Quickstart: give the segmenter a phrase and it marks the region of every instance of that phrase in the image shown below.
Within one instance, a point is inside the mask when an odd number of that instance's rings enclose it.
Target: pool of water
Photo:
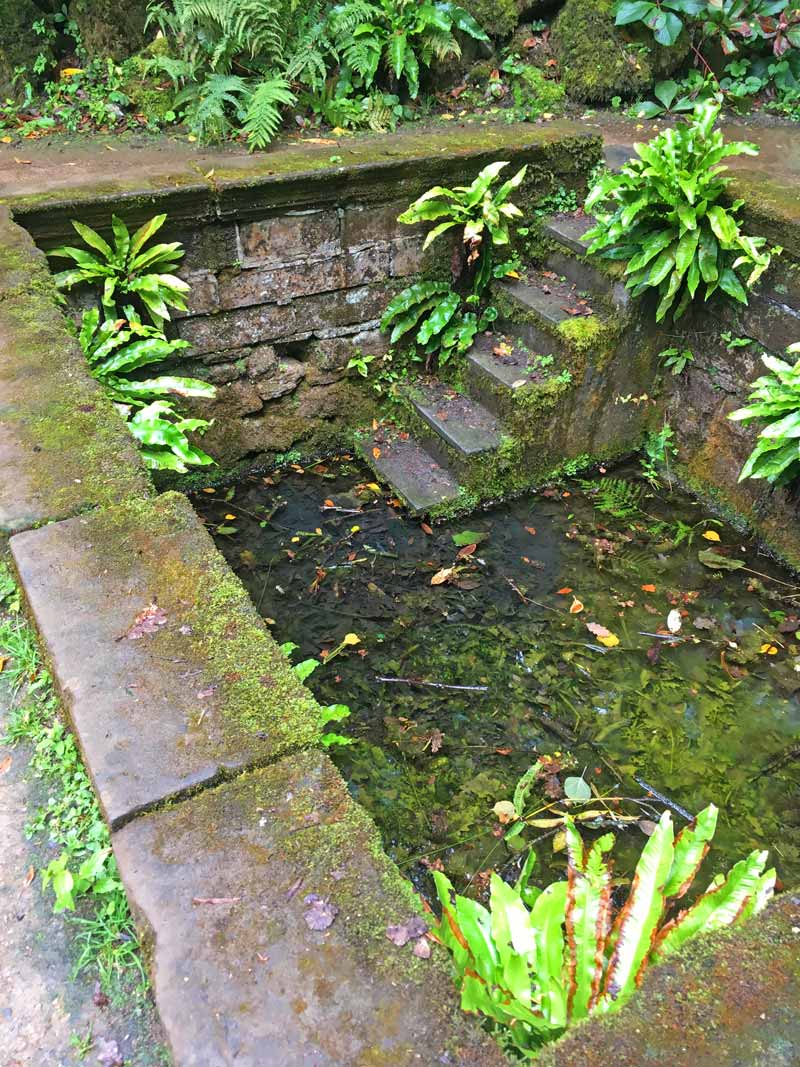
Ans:
[[[587,831],[617,825],[619,872],[623,877],[664,805],[655,792],[672,804],[677,824],[713,800],[722,810],[710,868],[722,869],[751,849],[768,847],[784,884],[800,880],[800,584],[680,491],[647,483],[635,468],[593,475],[433,529],[406,515],[349,456],[334,461],[249,480],[233,489],[199,492],[194,504],[280,642],[295,642],[294,661],[315,657],[323,664],[306,680],[322,704],[347,703],[352,716],[334,727],[356,743],[330,748],[355,797],[371,812],[396,863],[424,889],[431,866],[443,868],[460,885],[482,890],[491,868],[511,873],[525,847],[533,843],[541,860],[540,881],[562,876],[565,862],[556,820],[566,808],[565,779],[581,778],[593,790],[591,802],[572,810],[600,812],[586,821]],[[513,796],[515,784],[534,761],[547,764],[525,801],[526,828],[510,841],[493,808]],[[347,634],[358,637],[333,655]]]

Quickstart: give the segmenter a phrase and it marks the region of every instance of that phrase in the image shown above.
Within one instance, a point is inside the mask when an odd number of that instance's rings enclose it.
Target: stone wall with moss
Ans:
[[[423,253],[424,230],[399,223],[397,217],[413,199],[435,184],[458,185],[471,180],[484,165],[499,158],[509,160],[509,170],[527,163],[529,176],[515,199],[525,207],[560,186],[578,186],[601,152],[598,138],[576,135],[574,125],[553,123],[546,127],[471,128],[348,140],[338,156],[312,145],[281,149],[245,163],[247,169],[211,172],[206,181],[178,188],[172,173],[155,190],[152,180],[79,200],[64,194],[15,202],[14,212],[46,248],[73,238],[68,220],[76,217],[102,230],[107,228],[113,211],[133,226],[161,210],[169,214],[166,237],[182,241],[187,253],[180,272],[192,286],[188,312],[175,320],[174,330],[192,346],[175,371],[205,378],[217,386],[217,400],[196,402],[195,413],[214,420],[203,446],[226,469],[247,461],[263,463],[297,448],[306,453],[329,448],[372,418],[375,396],[367,381],[346,365],[354,355],[382,356],[388,344],[378,325],[390,298],[422,273],[448,276],[451,254],[442,240]]]

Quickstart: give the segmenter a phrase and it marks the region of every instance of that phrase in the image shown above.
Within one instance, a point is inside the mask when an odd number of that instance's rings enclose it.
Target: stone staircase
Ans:
[[[518,399],[524,391],[529,396],[538,389],[545,391],[558,374],[573,374],[581,361],[572,324],[592,320],[592,329],[612,328],[619,311],[628,307],[628,294],[623,285],[580,258],[586,249],[582,237],[593,221],[585,217],[555,216],[544,225],[544,236],[551,249],[540,269],[530,269],[522,279],[500,284],[493,300],[500,313],[494,330],[478,336],[465,357],[459,391],[435,378],[422,378],[404,390],[413,431],[404,433],[383,425],[360,441],[360,450],[380,481],[388,485],[414,514],[448,513],[457,509],[471,470],[500,451],[519,420]]]

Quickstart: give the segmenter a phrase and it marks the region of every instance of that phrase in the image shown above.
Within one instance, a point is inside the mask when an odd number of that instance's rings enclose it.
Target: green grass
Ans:
[[[106,993],[113,997],[125,990],[145,991],[147,981],[128,904],[111,849],[110,836],[74,738],[63,723],[50,675],[42,664],[34,631],[20,614],[19,595],[6,564],[0,563],[0,655],[4,660],[3,677],[15,696],[2,745],[25,744],[31,748],[30,769],[45,787],[46,798],[30,820],[25,831],[30,838],[43,840],[60,855],[41,871],[43,892],[54,895],[54,911],[63,912],[73,929],[77,951],[72,977],[88,973],[96,977]]]

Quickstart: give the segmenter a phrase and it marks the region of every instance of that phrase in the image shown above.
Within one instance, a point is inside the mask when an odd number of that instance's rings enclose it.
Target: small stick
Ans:
[[[438,689],[477,692],[487,692],[489,687],[483,686],[455,685],[428,681],[417,679],[380,676],[374,676],[376,681],[387,683],[398,683],[425,686]]]
[[[638,776],[634,775],[634,781],[654,797],[661,803],[670,808],[680,815],[689,822],[693,822],[695,817],[684,808],[661,793]]]

